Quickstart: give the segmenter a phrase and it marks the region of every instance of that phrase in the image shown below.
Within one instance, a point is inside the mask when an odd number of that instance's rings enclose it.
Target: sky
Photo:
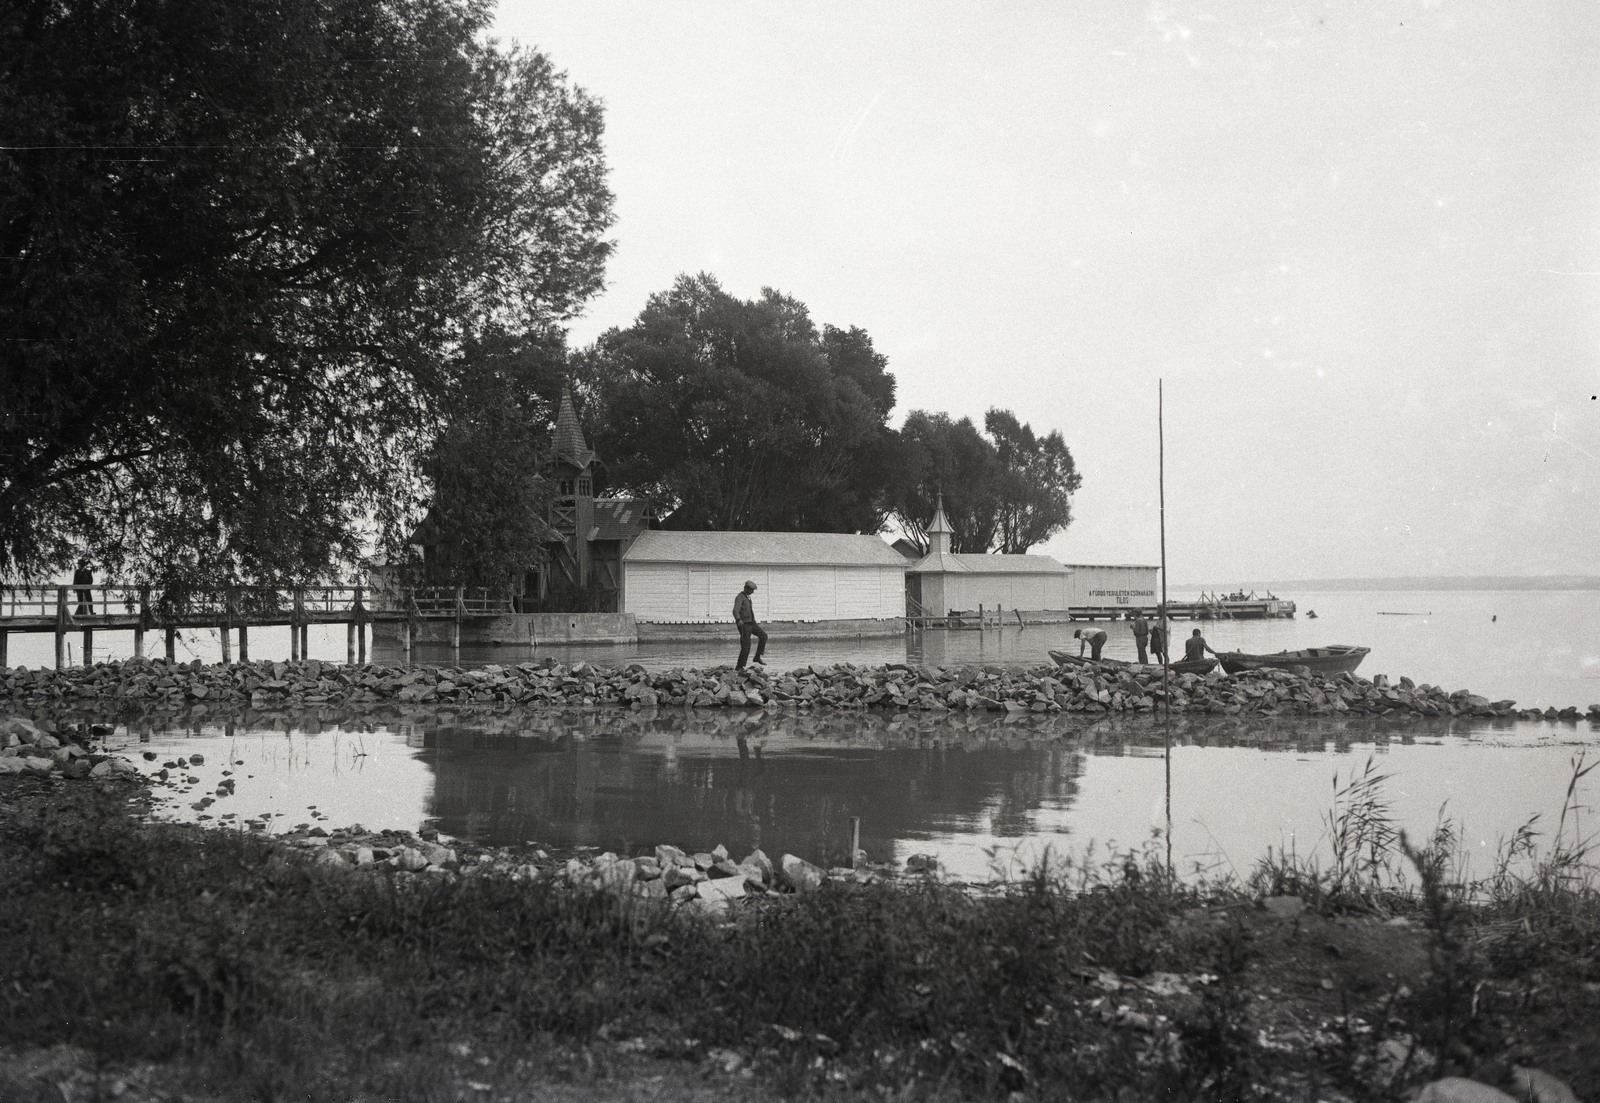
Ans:
[[[709,272],[740,298],[772,286],[808,304],[815,322],[865,328],[899,383],[895,424],[917,407],[973,418],[1006,407],[1040,431],[1061,430],[1084,477],[1068,530],[1034,549],[1070,563],[1159,563],[1158,380],[1163,392],[1167,561],[1175,582],[1426,575],[1600,574],[1600,11],[1591,0],[1377,0],[1365,3],[783,3],[501,0],[496,35],[540,50],[603,104],[617,218],[607,288],[569,328],[575,347],[632,318],[680,273]]]

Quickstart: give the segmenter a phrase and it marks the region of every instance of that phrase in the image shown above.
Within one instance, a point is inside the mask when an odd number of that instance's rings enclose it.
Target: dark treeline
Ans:
[[[603,459],[598,490],[647,498],[667,527],[880,532],[891,525],[921,543],[941,493],[961,551],[1023,551],[1065,528],[1079,477],[1059,432],[1040,436],[1005,410],[990,410],[983,424],[915,409],[894,429],[895,381],[866,331],[814,323],[803,303],[771,289],[741,301],[706,275],[684,276],[588,349],[568,350],[562,324],[601,288],[612,220],[599,105],[537,53],[486,43],[491,10],[475,0],[290,0],[274,5],[213,5],[191,0],[63,0],[0,12],[0,236],[0,578],[39,580],[86,554],[103,571],[176,588],[330,578],[371,550],[402,557],[429,503],[428,528],[456,545],[456,581],[508,578],[547,540],[549,430],[564,383],[573,385],[590,443]]]

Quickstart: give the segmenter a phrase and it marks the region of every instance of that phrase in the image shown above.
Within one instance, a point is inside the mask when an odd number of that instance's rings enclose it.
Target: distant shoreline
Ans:
[[[1242,588],[1247,592],[1253,588],[1259,593],[1268,588],[1281,597],[1292,599],[1295,592],[1372,591],[1561,591],[1600,590],[1600,576],[1574,575],[1547,576],[1431,576],[1411,577],[1274,580],[1265,582],[1197,583],[1180,583],[1169,586],[1172,591],[1192,590],[1229,592]]]

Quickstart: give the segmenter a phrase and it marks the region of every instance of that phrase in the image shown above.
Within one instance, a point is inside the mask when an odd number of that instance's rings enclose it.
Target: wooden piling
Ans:
[[[293,603],[290,626],[291,661],[299,661],[302,657],[302,646],[301,619],[303,614],[304,594],[302,588],[296,587],[293,592]]]
[[[69,617],[67,599],[68,591],[66,587],[58,587],[57,599],[57,615],[55,629],[55,665],[57,670],[63,670],[66,664],[65,649],[65,639]]]
[[[8,668],[7,647],[7,641],[8,633],[5,628],[0,627],[0,669]]]
[[[168,664],[175,663],[176,629],[170,625],[165,628],[165,657]]]
[[[356,625],[357,645],[357,661],[364,666],[367,659],[367,646],[366,631],[367,617],[363,599],[363,588],[358,586],[354,588],[353,611]]]
[[[353,619],[347,623],[347,646],[346,665],[355,665],[356,659],[356,624]]]
[[[309,625],[303,622],[300,627],[300,656],[302,660],[309,659]]]
[[[851,817],[851,829],[852,837],[850,866],[852,870],[857,869],[860,849],[860,817]]]
[[[248,642],[248,626],[241,623],[238,627],[238,640],[239,662],[244,663],[249,663]]]
[[[149,603],[149,589],[148,585],[141,585],[139,591],[139,620],[134,630],[134,653],[136,658],[143,658],[145,653],[144,642],[145,627],[151,622]]]
[[[93,639],[94,633],[93,629],[85,628],[82,632],[82,665],[87,666],[92,665],[92,659]]]
[[[237,605],[236,594],[234,588],[230,587],[224,591],[224,612],[223,623],[220,634],[221,643],[222,661],[224,665],[232,665],[232,648],[231,633]]]

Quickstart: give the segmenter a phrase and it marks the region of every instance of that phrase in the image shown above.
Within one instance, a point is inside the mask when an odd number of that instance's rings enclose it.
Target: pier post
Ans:
[[[165,657],[168,664],[175,663],[175,653],[176,629],[170,625],[165,628]]]
[[[144,656],[144,636],[146,625],[150,622],[149,601],[149,587],[141,584],[139,592],[139,620],[134,629],[134,657],[142,659]]]
[[[456,587],[455,601],[454,620],[452,624],[451,639],[454,665],[459,666],[459,653],[461,634],[461,626],[465,611],[464,599],[465,591],[464,585]]]
[[[356,617],[357,629],[358,662],[364,666],[367,660],[366,612],[363,602],[363,588],[359,586],[355,588],[354,611]]]
[[[238,627],[238,643],[239,659],[240,663],[249,663],[248,642],[248,628],[246,624],[241,623]]]
[[[87,667],[92,665],[92,653],[94,632],[93,629],[85,628],[82,632],[82,665]]]
[[[0,626],[0,669],[8,668],[7,649],[7,630]]]
[[[850,869],[857,870],[860,847],[860,817],[851,817],[851,831],[852,835]]]
[[[233,588],[229,587],[224,592],[224,613],[222,630],[220,634],[222,659],[224,665],[232,665],[232,646],[231,635],[235,606],[235,597]]]
[[[347,623],[347,648],[346,665],[355,665],[356,659],[356,624],[353,619]]]
[[[302,651],[303,641],[301,620],[303,612],[304,593],[302,588],[296,587],[293,593],[293,605],[290,625],[291,661],[298,661],[303,658]]]
[[[409,667],[411,663],[412,639],[412,630],[410,620],[406,619],[402,624],[403,665]]]
[[[58,587],[57,598],[57,614],[55,630],[55,664],[57,671],[65,668],[65,639],[68,620],[67,587]]]
[[[301,660],[309,659],[309,626],[307,622],[302,621],[300,628],[300,646]]]

